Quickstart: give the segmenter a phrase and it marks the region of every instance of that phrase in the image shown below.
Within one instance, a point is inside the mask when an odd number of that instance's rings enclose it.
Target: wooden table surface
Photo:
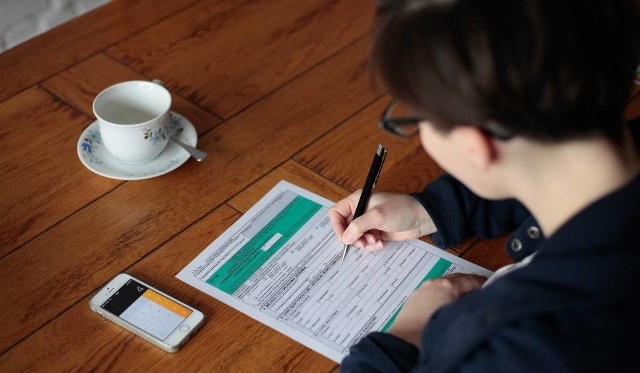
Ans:
[[[378,130],[376,120],[390,97],[372,82],[367,64],[374,3],[370,0],[240,1],[154,0],[115,1],[0,55],[0,315],[0,372],[44,371],[286,371],[325,372],[339,369],[336,363],[174,278],[177,273],[282,178],[335,201],[362,186],[375,145],[382,143],[390,150],[376,190],[404,193],[416,191],[443,172],[422,150],[417,138],[404,141]],[[210,154],[202,164],[191,160],[169,174],[145,180],[123,181],[97,176],[81,164],[75,146],[83,130],[95,120],[91,108],[92,98],[108,85],[127,80],[160,78],[173,94],[173,110],[190,119],[199,134],[198,146]],[[88,298],[111,277],[121,271],[129,272],[205,312],[208,322],[180,352],[168,354],[90,311]],[[492,270],[511,262],[502,249],[504,238],[490,241],[471,240],[448,251]],[[640,116],[640,97],[634,89],[627,112],[628,118]]]

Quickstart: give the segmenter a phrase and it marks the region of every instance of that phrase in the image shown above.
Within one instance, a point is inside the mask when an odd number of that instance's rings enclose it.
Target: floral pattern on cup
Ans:
[[[180,120],[175,115],[171,115],[170,123],[166,126],[157,129],[155,132],[151,129],[147,128],[143,128],[144,139],[151,142],[153,146],[159,142],[169,138],[170,137],[178,136],[182,133],[183,129],[180,125]]]
[[[101,136],[99,130],[92,130],[88,132],[81,145],[83,152],[83,157],[89,161],[89,162],[98,164],[102,164],[101,160],[95,156],[94,152],[95,150],[101,142]]]
[[[170,129],[171,137],[178,137],[182,134],[183,130],[183,128],[181,125],[181,119],[171,113],[171,121],[169,129]]]

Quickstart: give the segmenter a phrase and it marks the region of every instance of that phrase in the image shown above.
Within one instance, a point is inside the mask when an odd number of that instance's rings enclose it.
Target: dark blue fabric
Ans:
[[[491,201],[481,198],[476,195],[451,175],[445,174],[430,184],[420,193],[412,194],[425,208],[429,212],[435,223],[438,231],[431,236],[432,240],[439,246],[445,248],[458,245],[470,237],[490,238],[497,237],[512,231],[522,224],[531,214],[524,206],[517,201],[512,199],[499,201]]]
[[[486,239],[498,237],[507,233],[513,232],[509,238],[507,246],[510,246],[514,239],[519,239],[523,248],[516,251],[507,250],[513,259],[518,261],[535,251],[540,240],[531,238],[526,234],[526,230],[532,227],[538,227],[538,223],[524,206],[515,199],[492,201],[480,198],[451,175],[444,174],[425,188],[421,193],[413,193],[412,196],[418,200],[430,214],[438,231],[430,236],[434,244],[442,248],[446,248],[458,245],[470,237],[478,237]]]
[[[407,343],[391,334],[376,332],[370,334],[359,343],[351,348],[350,364],[348,370],[350,373],[360,372],[365,373],[378,371],[390,373],[399,372],[406,372],[416,365],[418,358],[418,350],[414,345]],[[371,359],[367,353],[371,351],[376,351],[378,355],[376,359]],[[343,363],[342,369],[345,368]]]
[[[552,237],[540,240],[538,253],[529,265],[511,272],[485,288],[464,296],[458,301],[442,308],[437,312],[423,332],[421,353],[410,349],[411,345],[391,335],[380,333],[373,333],[354,346],[341,365],[342,372],[378,371],[457,372],[555,372],[580,371],[619,372],[636,370],[637,343],[631,342],[640,332],[640,288],[637,274],[640,267],[640,248],[637,239],[640,226],[640,176],[625,187],[591,205],[562,226]]]

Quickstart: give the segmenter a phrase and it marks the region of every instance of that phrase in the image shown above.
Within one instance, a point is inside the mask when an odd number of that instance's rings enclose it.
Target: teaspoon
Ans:
[[[195,160],[199,162],[203,160],[207,157],[207,153],[205,152],[188,145],[181,141],[170,136],[170,140],[174,142],[189,152],[189,153]]]

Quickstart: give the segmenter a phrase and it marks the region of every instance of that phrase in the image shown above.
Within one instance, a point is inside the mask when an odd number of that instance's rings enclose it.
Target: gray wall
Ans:
[[[102,5],[110,0],[0,0],[0,52],[13,47],[31,38],[75,17]]]

